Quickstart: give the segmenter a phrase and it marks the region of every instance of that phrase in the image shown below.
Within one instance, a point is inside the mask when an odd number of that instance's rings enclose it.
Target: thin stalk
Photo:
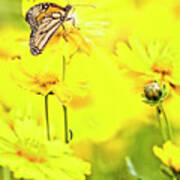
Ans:
[[[46,123],[46,127],[47,137],[50,142],[50,130],[49,121],[49,117],[48,104],[48,95],[46,95],[45,98],[45,111]]]
[[[68,144],[69,143],[69,139],[68,134],[69,134],[68,123],[67,108],[65,105],[62,105],[64,114],[64,133],[65,143]],[[66,66],[66,60],[64,55],[63,57],[63,69],[62,76],[62,80],[65,81]]]
[[[65,143],[68,144],[71,139],[72,141],[73,136],[73,132],[68,128],[68,122],[67,107],[64,105],[62,105],[64,114],[64,131]],[[66,61],[65,56],[61,57],[63,58],[63,69],[62,76],[62,80],[65,81],[66,66]]]
[[[165,129],[163,127],[162,121],[160,116],[161,112],[160,108],[159,107],[158,105],[156,108],[157,116],[157,118],[161,132],[161,133],[163,140],[163,141],[167,141],[168,138],[167,137]]]
[[[69,138],[68,133],[69,135],[68,122],[67,111],[67,107],[64,105],[62,105],[64,113],[64,131],[65,143],[68,144],[69,142]]]
[[[168,118],[167,117],[167,116],[163,107],[162,103],[159,104],[159,105],[163,115],[167,128],[168,134],[168,139],[171,140],[173,139],[173,136],[171,124]]]
[[[178,180],[179,179],[177,173],[174,172],[172,178],[172,180]]]
[[[3,180],[11,180],[11,173],[7,167],[3,167]]]

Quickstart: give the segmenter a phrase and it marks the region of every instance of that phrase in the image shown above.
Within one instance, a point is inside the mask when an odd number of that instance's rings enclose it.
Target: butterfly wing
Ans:
[[[30,37],[30,45],[31,53],[36,56],[37,55],[41,53],[48,42],[57,30],[62,24],[64,21],[61,20],[61,16],[62,18],[65,12],[65,9],[52,3],[42,3],[33,7],[27,12],[26,16],[26,20],[30,25],[32,31]]]
[[[60,15],[59,13],[59,17],[55,18],[48,16],[50,17],[45,16],[38,24],[38,28],[34,30],[32,30],[30,38],[30,44],[31,52],[33,55],[37,55],[40,54],[51,38],[61,25],[64,22],[60,20],[61,13]],[[54,12],[53,14],[50,15],[54,15]],[[57,12],[56,14],[58,14]]]
[[[26,14],[25,20],[30,24],[31,29],[37,28],[36,27],[38,24],[38,20],[39,20],[43,17],[48,13],[54,12],[62,10],[62,11],[66,10],[64,8],[53,3],[42,3],[38,4],[29,9],[27,13]]]

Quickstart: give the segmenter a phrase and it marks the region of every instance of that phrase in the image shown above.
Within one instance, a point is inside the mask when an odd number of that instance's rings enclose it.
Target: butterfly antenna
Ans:
[[[73,15],[75,11],[76,10],[74,6],[72,8],[71,15]]]
[[[87,7],[96,8],[96,6],[95,5],[83,4],[75,4],[71,6],[76,7]]]

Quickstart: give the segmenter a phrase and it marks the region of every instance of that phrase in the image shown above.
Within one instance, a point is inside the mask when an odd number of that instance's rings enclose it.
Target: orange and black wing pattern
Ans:
[[[64,21],[64,17],[66,13],[66,7],[64,8],[53,3],[42,3],[34,6],[30,9],[29,10],[26,15],[26,20],[29,24],[31,29],[30,42],[30,50],[32,54],[32,55],[36,56],[40,54],[43,50],[45,46],[46,46],[48,42]]]

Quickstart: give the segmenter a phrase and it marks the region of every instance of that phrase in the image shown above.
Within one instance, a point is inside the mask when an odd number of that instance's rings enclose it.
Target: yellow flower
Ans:
[[[40,94],[45,95],[52,93],[56,94],[60,101],[65,104],[71,101],[73,95],[83,99],[86,94],[87,87],[85,80],[79,80],[73,75],[71,76],[67,65],[71,58],[66,58],[66,62],[64,65],[66,69],[65,76],[65,82],[63,75],[63,62],[62,55],[55,53],[51,54],[53,49],[49,48],[40,56],[36,57],[32,56],[29,52],[28,34],[23,30],[11,30],[7,28],[1,31],[3,41],[0,42],[0,59],[4,60],[8,60],[10,61],[1,62],[2,69],[6,69],[5,72],[10,72],[12,80],[10,81],[15,81],[19,86],[30,91]],[[5,77],[9,78],[9,75],[5,73]],[[11,46],[8,46],[10,42]],[[85,58],[89,58],[85,57],[83,56]]]
[[[120,68],[124,69],[126,76],[127,77],[134,80],[137,88],[138,86],[142,92],[144,86],[151,82],[155,80],[162,83],[163,82],[167,84],[173,92],[179,93],[179,88],[180,82],[179,78],[180,76],[179,67],[180,69],[179,59],[180,55],[177,49],[177,44],[173,44],[172,42],[160,41],[161,40],[152,41],[144,43],[133,38],[127,44],[123,43],[118,43],[117,47],[118,61]]]
[[[24,121],[16,120],[13,129],[9,128],[1,119],[0,124],[0,129],[1,127],[0,136],[0,165],[8,167],[14,174],[15,178],[22,178],[40,180],[53,180],[57,179],[72,180],[84,180],[86,175],[90,175],[90,165],[77,158],[72,155],[72,150],[66,145],[58,141],[51,142],[47,141],[44,132],[42,128],[38,126],[33,119],[28,118],[24,118]]]
[[[154,154],[167,166],[173,168],[176,172],[180,172],[180,147],[179,147],[175,145],[170,141],[167,141],[163,146],[162,148],[158,147],[159,146],[154,146],[153,149]]]
[[[19,86],[32,92],[43,95],[54,94],[60,99],[61,103],[66,104],[68,104],[71,100],[73,95],[76,96],[82,96],[86,95],[86,86],[81,81],[77,80],[74,79],[76,78],[66,78],[64,81],[63,72],[63,60],[58,57],[54,56],[52,61],[48,60],[50,59],[50,55],[49,54],[48,58],[46,54],[38,57],[38,61],[37,62],[36,57],[32,57],[29,53],[29,56],[22,56],[21,61],[15,61],[10,63],[9,62],[7,66],[11,67],[11,72],[10,72],[13,79]],[[68,70],[66,67],[66,72],[65,76],[67,77],[67,74]]]

